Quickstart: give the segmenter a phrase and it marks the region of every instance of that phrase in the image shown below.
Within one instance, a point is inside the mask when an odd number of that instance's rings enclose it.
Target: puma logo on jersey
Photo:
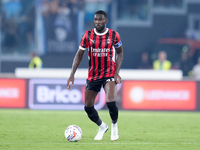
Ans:
[[[93,44],[95,41],[91,39],[90,40]]]

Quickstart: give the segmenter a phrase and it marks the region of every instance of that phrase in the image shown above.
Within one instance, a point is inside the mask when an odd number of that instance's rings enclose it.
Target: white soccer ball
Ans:
[[[66,139],[71,142],[76,142],[80,140],[82,136],[82,131],[80,127],[76,125],[71,125],[67,127],[64,133]]]

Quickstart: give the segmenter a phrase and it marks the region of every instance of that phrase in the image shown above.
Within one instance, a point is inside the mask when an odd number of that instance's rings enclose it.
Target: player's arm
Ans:
[[[123,49],[122,44],[120,47],[116,48],[115,48],[117,53],[116,60],[116,69],[114,77],[117,84],[121,83],[121,76],[120,78],[119,73],[123,59]]]
[[[77,69],[82,59],[83,55],[85,51],[86,50],[83,50],[79,48],[79,49],[76,54],[73,61],[72,68],[70,75],[70,76],[67,81],[67,88],[70,89],[71,89],[71,88],[74,84],[74,76]]]

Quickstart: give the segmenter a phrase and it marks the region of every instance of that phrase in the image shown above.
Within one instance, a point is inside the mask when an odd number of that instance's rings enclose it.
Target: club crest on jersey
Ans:
[[[108,38],[107,41],[108,45],[110,42],[110,38]]]

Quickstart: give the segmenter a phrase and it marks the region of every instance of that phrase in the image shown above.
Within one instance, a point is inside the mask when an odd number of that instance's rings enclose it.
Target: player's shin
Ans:
[[[109,102],[108,101],[107,106],[109,110],[110,116],[112,120],[111,129],[111,139],[112,141],[116,141],[119,137],[118,128],[117,122],[118,118],[118,109],[116,105],[116,102]]]
[[[87,114],[91,121],[92,121],[98,125],[99,127],[102,123],[102,121],[99,117],[98,113],[94,107],[95,106],[89,107],[84,106],[86,107],[84,108]]]
[[[116,102],[108,102],[106,103],[109,110],[110,116],[112,120],[113,125],[114,124],[117,123],[118,117],[118,109],[116,105]]]
[[[102,140],[104,133],[107,132],[108,128],[107,124],[106,124],[100,119],[98,114],[96,110],[94,109],[94,105],[93,107],[85,107],[85,110],[87,114],[91,121],[95,122],[99,127],[98,133],[97,134],[94,139],[95,140]]]

